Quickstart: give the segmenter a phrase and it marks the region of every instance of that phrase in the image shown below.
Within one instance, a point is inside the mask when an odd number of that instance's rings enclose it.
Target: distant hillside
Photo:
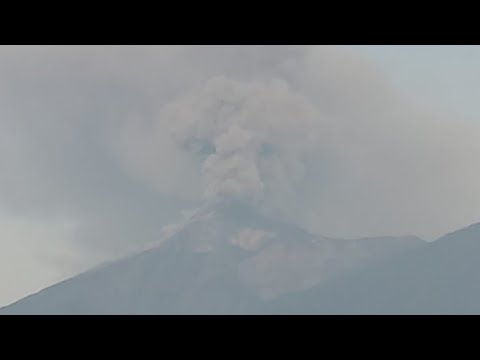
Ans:
[[[264,311],[271,313],[318,314],[480,314],[480,223],[462,230],[449,234],[434,242],[408,252],[338,277],[326,283],[308,290],[283,296],[264,307]]]

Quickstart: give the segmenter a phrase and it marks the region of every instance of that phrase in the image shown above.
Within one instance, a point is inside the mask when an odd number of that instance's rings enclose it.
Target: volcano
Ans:
[[[386,237],[355,239],[334,239],[311,234],[298,227],[268,218],[246,205],[235,201],[223,201],[200,208],[185,222],[176,226],[166,239],[143,250],[120,259],[100,266],[34,294],[0,310],[0,314],[256,314],[269,312],[269,304],[274,304],[279,299],[317,287],[345,274],[425,246],[425,242],[416,237]]]

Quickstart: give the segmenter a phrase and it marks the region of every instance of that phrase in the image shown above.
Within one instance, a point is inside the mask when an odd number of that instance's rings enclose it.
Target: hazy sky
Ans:
[[[381,46],[303,47],[84,47],[4,47],[0,47],[0,306],[128,249],[157,239],[161,227],[176,221],[184,210],[188,210],[213,195],[231,193],[254,202],[262,210],[320,234],[343,237],[415,234],[431,240],[446,232],[480,221],[480,172],[476,163],[480,153],[480,68],[480,46]],[[216,107],[219,100],[232,108]],[[232,169],[238,170],[236,176],[229,175]]]
[[[432,45],[428,46],[406,46],[390,45],[388,46],[351,46],[352,50],[365,55],[378,64],[393,81],[407,93],[420,97],[421,101],[430,101],[433,107],[441,104],[448,110],[473,119],[473,121],[478,121],[478,116],[480,112],[480,104],[478,100],[480,93],[480,69],[477,65],[480,61],[480,46],[451,45],[447,46]]]

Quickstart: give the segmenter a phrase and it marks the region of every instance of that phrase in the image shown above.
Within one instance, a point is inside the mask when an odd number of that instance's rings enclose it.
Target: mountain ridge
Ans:
[[[480,227],[478,223],[448,234],[433,242],[427,243],[422,247],[408,251],[390,259],[375,263],[322,285],[293,294],[288,294],[282,298],[274,300],[265,311],[270,313],[311,314],[323,314],[426,315],[445,315],[480,314],[480,284],[477,279],[480,274]]]
[[[237,202],[220,202],[207,205],[197,211],[184,222],[166,239],[151,248],[102,265],[54,285],[0,309],[0,313],[69,314],[228,314],[257,313],[268,303],[289,294],[310,289],[341,273],[352,271],[364,265],[423,245],[423,241],[415,237],[382,237],[353,240],[332,239],[311,234],[296,226],[277,221],[260,214],[250,207]]]

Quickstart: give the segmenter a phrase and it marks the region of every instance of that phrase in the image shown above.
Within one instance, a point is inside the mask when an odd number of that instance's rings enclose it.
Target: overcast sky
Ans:
[[[219,194],[232,194],[255,204],[258,209],[322,235],[344,237],[416,234],[430,241],[449,231],[480,221],[480,171],[477,163],[480,153],[480,68],[480,46],[210,47],[178,47],[46,46],[20,47],[4,46],[0,48],[0,305],[6,304],[111,257],[157,239],[163,226],[177,221],[182,213]],[[233,108],[216,108],[219,99]],[[233,167],[242,175],[226,176]]]

